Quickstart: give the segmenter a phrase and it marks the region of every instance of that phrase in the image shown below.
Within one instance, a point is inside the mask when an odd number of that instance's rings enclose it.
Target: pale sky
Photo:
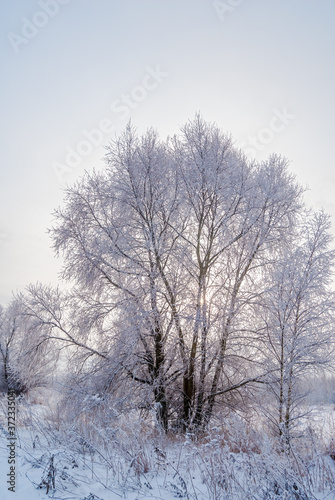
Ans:
[[[64,185],[73,183],[87,170],[103,167],[104,146],[123,129],[130,118],[141,133],[151,126],[157,129],[163,139],[178,132],[181,126],[199,111],[205,120],[217,123],[222,130],[231,133],[237,145],[243,147],[249,156],[261,160],[273,152],[286,156],[291,161],[291,169],[301,184],[310,188],[306,196],[308,203],[316,209],[323,207],[335,218],[334,190],[335,186],[334,154],[335,78],[335,0],[6,0],[2,0],[0,17],[2,70],[1,87],[1,134],[3,142],[0,182],[0,304],[7,304],[13,292],[22,291],[30,282],[55,283],[62,262],[54,257],[47,228],[52,226],[52,211],[62,204]]]

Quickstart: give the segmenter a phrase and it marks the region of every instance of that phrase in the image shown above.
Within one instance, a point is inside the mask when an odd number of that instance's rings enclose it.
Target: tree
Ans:
[[[94,345],[104,345],[103,350],[91,347],[89,353],[112,360],[114,351],[125,375],[151,391],[160,424],[166,431],[169,419],[176,417],[185,428],[200,429],[209,423],[217,400],[229,392],[261,380],[265,373],[259,364],[259,341],[252,323],[252,313],[265,288],[260,269],[269,267],[278,248],[286,241],[295,225],[301,206],[301,189],[287,172],[287,161],[274,155],[265,163],[258,165],[248,162],[241,152],[233,148],[231,140],[214,125],[207,124],[198,116],[183,128],[181,136],[163,144],[152,129],[139,139],[130,125],[122,136],[108,147],[106,171],[87,175],[67,192],[65,207],[56,212],[56,226],[51,230],[55,251],[64,255],[63,278],[75,283],[76,309],[83,318],[89,318],[86,327],[81,319],[76,342],[84,346],[89,331]]]
[[[183,140],[174,140],[174,150],[181,179],[181,191],[188,217],[184,233],[175,228],[175,232],[182,237],[185,257],[181,265],[184,269],[189,290],[189,295],[180,300],[189,309],[190,297],[197,297],[191,302],[193,309],[191,335],[182,345],[187,344],[186,366],[184,366],[184,404],[183,419],[187,426],[199,427],[209,422],[217,396],[245,385],[245,377],[234,383],[222,379],[231,353],[229,344],[239,343],[239,351],[244,358],[244,367],[255,359],[255,348],[250,349],[250,336],[240,333],[252,330],[252,325],[242,323],[245,318],[242,310],[250,307],[255,295],[254,283],[260,266],[266,266],[271,254],[286,235],[301,206],[301,190],[286,171],[287,161],[274,155],[262,165],[249,164],[243,154],[233,149],[230,139],[221,134],[217,127],[205,123],[199,116],[183,128]],[[262,285],[258,283],[260,295]],[[235,353],[234,362],[239,358]]]
[[[262,305],[264,322],[267,339],[267,350],[266,357],[270,362],[275,374],[269,386],[276,402],[277,412],[270,417],[285,443],[289,447],[292,430],[299,416],[298,407],[306,396],[306,392],[301,392],[301,383],[308,374],[329,366],[333,359],[334,345],[334,294],[329,290],[335,254],[330,249],[330,218],[323,212],[313,214],[307,213],[291,244],[283,249],[274,263],[267,278],[269,287]]]
[[[100,307],[101,326],[120,340],[118,348],[119,360],[127,374],[133,379],[152,388],[160,423],[167,429],[166,385],[175,375],[171,373],[172,363],[167,363],[166,354],[168,335],[173,324],[160,283],[162,271],[168,266],[169,257],[176,241],[170,229],[171,222],[177,215],[177,208],[175,180],[170,176],[169,161],[165,146],[160,144],[155,133],[150,130],[140,142],[129,127],[124,135],[109,152],[109,166],[106,173],[87,176],[81,183],[69,191],[66,210],[57,212],[59,227],[53,230],[56,251],[64,250],[65,258],[64,277],[74,279],[82,295],[93,292],[104,303],[110,304],[108,308]]]
[[[27,297],[19,293],[5,309],[0,308],[0,356],[5,388],[14,389],[18,394],[27,392],[32,388],[45,385],[55,364],[55,353],[49,339],[42,344],[41,340],[44,336],[43,328],[39,328],[36,324],[27,317],[26,303]]]

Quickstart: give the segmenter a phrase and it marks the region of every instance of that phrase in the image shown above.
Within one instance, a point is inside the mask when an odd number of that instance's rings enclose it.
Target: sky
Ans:
[[[306,201],[314,209],[323,208],[332,215],[335,235],[334,171],[335,61],[335,0],[13,0],[0,0],[0,51],[2,74],[0,82],[2,155],[0,178],[0,304],[7,304],[14,293],[24,290],[29,283],[57,284],[62,260],[55,257],[47,230],[52,227],[54,210],[63,203],[64,189],[78,180],[86,170],[103,168],[106,145],[121,133],[130,118],[140,134],[150,127],[156,128],[163,139],[179,132],[180,128],[199,111],[206,121],[215,122],[223,131],[231,134],[237,147],[242,147],[249,157],[261,161],[274,152],[289,158],[291,172],[295,174],[299,183],[306,187]]]

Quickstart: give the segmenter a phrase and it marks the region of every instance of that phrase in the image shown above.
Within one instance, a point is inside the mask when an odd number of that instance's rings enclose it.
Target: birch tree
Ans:
[[[271,415],[272,420],[286,445],[289,446],[291,434],[300,414],[299,409],[307,393],[301,391],[301,382],[309,374],[330,366],[333,361],[334,345],[334,318],[335,306],[334,295],[329,286],[331,282],[335,254],[330,248],[331,239],[330,231],[330,218],[323,212],[313,214],[308,213],[292,244],[285,248],[274,265],[268,282],[271,283],[264,302],[264,319],[269,351],[267,358],[271,360],[271,367],[275,368],[277,374],[269,385],[276,402],[277,412]]]

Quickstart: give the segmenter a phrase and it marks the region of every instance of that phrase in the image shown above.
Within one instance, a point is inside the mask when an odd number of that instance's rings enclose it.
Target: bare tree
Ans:
[[[330,249],[330,219],[324,212],[312,214],[308,213],[294,239],[278,256],[267,279],[269,285],[263,305],[263,318],[268,341],[267,345],[268,349],[267,359],[276,370],[269,386],[276,402],[277,412],[271,415],[272,421],[288,446],[290,442],[291,432],[300,416],[299,408],[307,393],[301,391],[301,383],[308,374],[329,366],[333,362],[334,344],[334,320],[335,304],[334,295],[329,288],[335,255]]]
[[[152,388],[159,420],[162,426],[167,430],[167,415],[166,386],[174,376],[172,372],[173,364],[166,359],[166,349],[173,349],[168,344],[168,338],[173,324],[172,313],[168,308],[161,284],[163,270],[167,269],[171,253],[177,240],[170,227],[172,220],[177,217],[176,180],[171,175],[166,147],[159,142],[155,133],[151,130],[139,141],[129,125],[124,135],[109,149],[108,158],[109,164],[106,173],[89,176],[68,192],[66,209],[57,212],[58,226],[52,232],[57,251],[64,251],[65,258],[64,277],[75,281],[82,294],[93,293],[102,300],[99,311],[102,328],[120,340],[118,346],[119,362],[130,378]]]
[[[184,127],[182,139],[174,139],[174,154],[179,172],[184,211],[188,216],[182,232],[176,227],[175,232],[182,238],[184,250],[182,264],[188,296],[184,293],[179,300],[192,313],[187,313],[188,323],[182,330],[193,332],[183,336],[181,344],[183,349],[184,367],[183,393],[184,397],[183,421],[189,426],[197,428],[207,424],[211,418],[217,396],[245,385],[248,378],[242,375],[245,370],[240,370],[240,381],[221,380],[229,357],[237,343],[240,354],[244,356],[244,363],[255,359],[255,348],[250,349],[250,335],[241,334],[242,329],[246,332],[252,330],[252,325],[243,324],[245,317],[242,310],[250,306],[256,295],[261,293],[262,285],[258,283],[259,290],[255,291],[254,283],[260,266],[266,266],[275,247],[289,230],[301,205],[301,190],[286,171],[286,160],[274,156],[260,166],[248,163],[243,154],[233,148],[229,137],[224,136],[216,126],[207,124],[198,116]],[[235,354],[234,363],[239,358]]]
[[[5,387],[13,389],[18,393],[24,393],[35,387],[46,385],[50,373],[54,367],[56,360],[54,351],[50,341],[40,342],[44,336],[44,332],[32,321],[26,316],[26,297],[22,294],[18,294],[6,308],[0,311],[0,350],[2,369],[5,385]]]
[[[182,135],[164,143],[159,141],[157,134],[151,130],[139,139],[130,125],[125,133],[107,148],[107,166],[105,171],[88,175],[67,192],[65,207],[56,212],[56,223],[51,232],[56,252],[64,255],[63,278],[73,283],[71,326],[64,329],[62,336],[79,348],[89,347],[85,356],[98,356],[116,370],[151,392],[160,425],[166,430],[170,419],[176,418],[187,429],[202,429],[211,420],[216,403],[232,392],[264,380],[266,373],[274,367],[262,365],[263,342],[256,315],[268,289],[267,277],[280,250],[291,241],[302,209],[301,190],[287,170],[287,160],[274,155],[260,165],[248,162],[241,152],[233,148],[231,139],[198,116],[183,128]]]

